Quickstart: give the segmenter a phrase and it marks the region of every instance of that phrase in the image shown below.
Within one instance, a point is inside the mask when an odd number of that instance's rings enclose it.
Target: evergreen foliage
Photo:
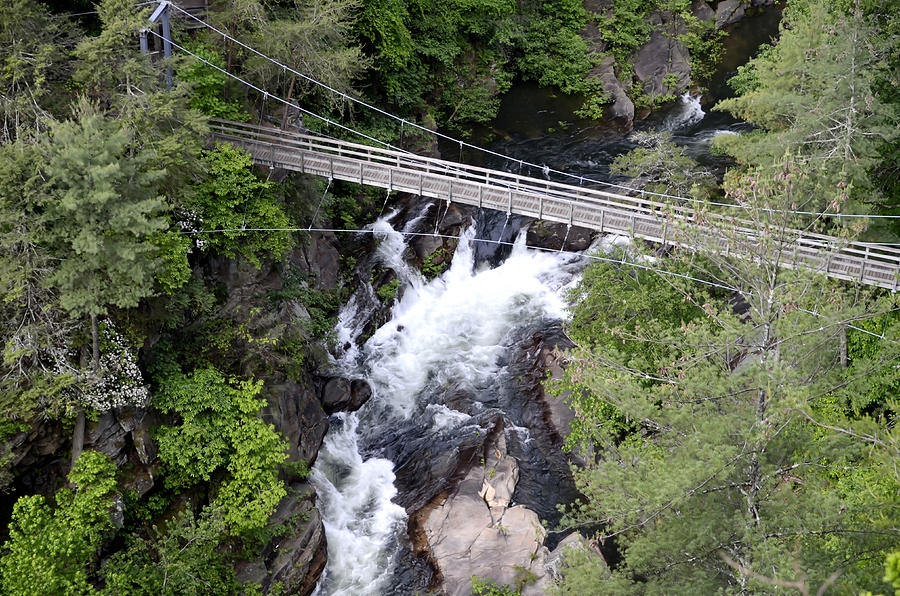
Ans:
[[[568,379],[577,419],[568,445],[584,454],[597,454],[574,472],[577,486],[587,500],[567,511],[567,524],[579,526],[602,523],[605,540],[615,539],[624,560],[611,571],[604,571],[591,556],[570,560],[561,592],[577,594],[577,587],[596,581],[600,592],[637,593],[764,591],[775,582],[821,586],[840,568],[839,585],[878,587],[878,575],[862,552],[886,553],[895,544],[898,478],[869,455],[869,436],[880,436],[893,413],[892,398],[859,400],[869,378],[883,378],[887,387],[896,382],[897,341],[883,342],[876,353],[867,353],[854,338],[852,367],[840,367],[840,335],[846,324],[895,310],[892,297],[854,291],[807,271],[779,268],[793,247],[776,235],[747,238],[744,231],[721,225],[716,231],[726,236],[731,254],[758,255],[737,260],[711,251],[699,257],[681,250],[666,258],[664,268],[708,279],[735,289],[729,300],[684,277],[618,271],[614,265],[594,265],[601,271],[586,275],[575,297],[572,333],[581,346],[570,357]],[[726,188],[746,209],[745,216],[757,230],[791,229],[801,225],[800,217],[785,213],[803,187],[804,168],[788,159],[777,173],[757,169]],[[885,462],[897,457],[893,447],[886,448]]]
[[[0,366],[0,441],[28,427],[28,422],[39,413],[52,419],[70,410],[71,402],[63,389],[75,381],[76,369],[69,361],[68,346],[72,340],[75,323],[59,305],[55,294],[49,287],[48,279],[55,267],[52,253],[40,242],[45,233],[46,218],[38,206],[42,193],[43,182],[39,176],[41,157],[38,147],[19,141],[0,146],[0,330],[3,348],[3,357]],[[9,479],[4,462],[0,461],[0,486],[5,486]],[[12,456],[4,446],[0,451],[0,460]]]
[[[354,94],[354,81],[370,64],[359,46],[350,42],[354,15],[360,6],[358,0],[294,0],[259,27],[254,44],[261,51],[288,66],[341,92]],[[300,98],[313,101],[329,110],[336,109],[342,110],[346,107],[340,97],[293,74],[288,74],[268,61],[255,56],[248,60],[247,67],[263,82],[266,89],[274,90],[290,101]],[[289,117],[297,118],[288,107],[277,104],[271,109],[283,110],[282,125],[287,128]]]
[[[631,136],[640,146],[624,154],[616,157],[610,165],[610,171],[615,174],[626,176],[631,179],[630,186],[657,193],[683,197],[687,196],[700,200],[708,199],[716,185],[715,177],[712,172],[699,166],[696,162],[686,155],[684,148],[674,144],[671,133],[661,132],[638,132]]]
[[[163,173],[151,168],[149,152],[135,148],[133,132],[120,124],[106,119],[93,108],[83,104],[77,120],[55,124],[44,152],[47,181],[46,197],[41,205],[46,213],[45,243],[62,259],[48,280],[59,290],[59,305],[74,316],[105,314],[110,306],[133,307],[154,291],[154,275],[159,267],[156,247],[150,240],[152,235],[166,227],[166,221],[159,215],[165,204],[155,188]]]
[[[60,86],[71,67],[66,58],[66,52],[73,45],[77,35],[68,22],[53,18],[44,5],[30,0],[11,0],[0,5],[0,122],[0,143],[6,143],[25,134],[44,132],[59,108]]]
[[[248,154],[226,145],[202,150],[208,116],[310,127],[322,126],[246,93],[213,69],[179,55],[168,61],[138,53],[137,36],[152,8],[126,0],[98,0],[97,15],[76,22],[59,13],[92,9],[88,3],[9,0],[0,7],[0,488],[19,490],[0,558],[0,594],[228,594],[252,591],[236,584],[235,565],[272,536],[268,520],[288,491],[278,472],[286,460],[287,442],[263,419],[262,376],[274,369],[302,381],[310,337],[327,337],[346,290],[318,290],[306,274],[282,275],[283,286],[252,305],[242,304],[207,272],[224,257],[240,257],[256,267],[293,247],[292,220],[313,214],[304,200],[287,207],[284,197],[322,194],[258,175]],[[756,235],[716,217],[730,249],[723,254],[622,248],[624,257],[661,265],[672,274],[608,264],[592,266],[571,296],[573,315],[568,332],[577,345],[561,384],[577,414],[566,446],[585,464],[573,471],[584,500],[565,511],[565,525],[599,532],[623,557],[609,569],[589,550],[566,552],[560,593],[750,593],[831,585],[844,593],[900,591],[897,520],[900,507],[897,304],[895,298],[779,266],[791,260],[792,230],[820,231],[823,222],[785,214],[790,210],[894,209],[898,202],[897,0],[790,0],[779,41],[762,51],[732,81],[738,96],[719,105],[760,128],[750,134],[722,136],[716,143],[740,163],[724,179],[725,198],[741,205]],[[303,73],[434,127],[489,123],[516,76],[586,97],[588,111],[597,115],[606,99],[589,75],[598,63],[581,34],[592,20],[616,61],[616,75],[628,81],[633,53],[652,33],[651,12],[671,13],[669,34],[690,47],[694,80],[703,79],[720,50],[718,31],[692,17],[687,0],[611,0],[602,14],[588,14],[580,0],[309,0],[213,0],[208,20]],[[160,451],[152,494],[119,499],[115,464],[99,452],[83,452],[55,496],[24,494],[27,483],[13,483],[23,444],[68,427],[66,417],[137,405],[164,421],[153,433]],[[340,100],[214,34],[177,31],[178,40],[206,59],[293,100],[409,146],[422,142],[385,119],[355,114]],[[713,182],[667,135],[644,135],[638,149],[616,160],[612,170],[648,190],[706,198]],[[315,212],[352,228],[383,202],[337,187]],[[263,324],[286,300],[303,303],[310,320],[271,334]],[[472,578],[475,593],[510,594],[515,589]],[[48,457],[47,475],[55,479],[66,444]],[[91,317],[96,356],[90,371],[85,316]],[[387,302],[398,290],[395,280],[377,290]],[[864,226],[853,224],[836,232],[854,239]],[[167,89],[164,69],[177,72],[174,89]],[[435,274],[437,250],[422,268]],[[125,527],[113,523],[124,502]],[[142,382],[149,363],[153,391]],[[719,284],[698,286],[693,275]]]
[[[884,24],[864,15],[858,4],[844,11],[826,2],[799,2],[786,9],[778,42],[741,68],[734,84],[739,96],[719,102],[717,107],[763,128],[766,134],[728,135],[717,138],[718,146],[746,165],[769,166],[786,152],[796,154],[808,171],[817,174],[808,178],[807,199],[798,205],[805,210],[848,210],[850,198],[858,205],[876,204],[880,201],[868,175],[881,161],[881,148],[897,140],[900,112],[876,89],[880,68],[890,51],[890,40],[883,33]]]

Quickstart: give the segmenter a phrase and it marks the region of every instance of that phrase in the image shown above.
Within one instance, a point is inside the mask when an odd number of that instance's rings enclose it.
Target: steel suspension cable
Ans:
[[[422,131],[459,145],[461,162],[463,146],[514,163],[518,162],[520,172],[523,165],[538,169],[547,177],[551,173],[574,179],[578,179],[580,183],[587,182],[627,191],[668,199],[690,202],[700,204],[747,210],[753,209],[743,205],[711,201],[648,191],[606,181],[590,178],[551,168],[545,164],[538,164],[511,157],[499,152],[484,148],[440,132],[398,116],[315,79],[290,67],[244,43],[174,4],[169,5],[208,29],[237,44],[252,53],[291,73],[340,97],[401,123],[401,129],[407,124]],[[844,218],[899,219],[900,215],[879,215],[847,214],[794,210],[764,209],[757,209],[762,212],[785,213],[825,217]],[[386,146],[391,146],[383,141],[377,141]]]

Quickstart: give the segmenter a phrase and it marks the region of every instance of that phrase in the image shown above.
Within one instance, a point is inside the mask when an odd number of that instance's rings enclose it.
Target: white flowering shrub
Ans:
[[[101,323],[101,354],[98,373],[89,372],[82,387],[81,400],[84,406],[99,411],[104,411],[125,406],[143,407],[148,405],[150,394],[137,363],[134,351],[129,345],[125,337],[118,333],[110,322]]]
[[[188,234],[192,239],[195,247],[202,250],[207,243],[202,234],[198,233],[203,229],[203,219],[200,213],[194,209],[189,209],[179,208],[176,212],[178,223],[182,233]]]

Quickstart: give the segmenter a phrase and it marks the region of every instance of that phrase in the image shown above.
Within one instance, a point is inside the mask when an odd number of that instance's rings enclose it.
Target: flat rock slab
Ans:
[[[449,596],[468,596],[471,592],[472,576],[486,578],[501,584],[512,585],[536,563],[542,563],[546,555],[543,545],[545,531],[536,512],[521,505],[509,507],[518,477],[518,467],[514,459],[506,453],[506,444],[501,431],[496,440],[487,445],[483,465],[472,467],[451,495],[429,512],[425,521],[425,534],[431,558],[443,578],[443,592]],[[542,564],[536,574],[543,576]]]

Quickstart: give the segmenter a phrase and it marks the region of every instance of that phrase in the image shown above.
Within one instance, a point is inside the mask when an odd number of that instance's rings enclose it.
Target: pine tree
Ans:
[[[731,179],[728,196],[745,206],[741,226],[683,231],[697,247],[709,246],[708,235],[719,234],[729,250],[675,250],[660,266],[677,274],[634,273],[607,265],[602,285],[589,275],[576,298],[576,325],[587,320],[597,341],[585,343],[571,357],[569,376],[577,418],[570,444],[585,453],[596,453],[574,477],[587,502],[570,510],[568,524],[583,527],[602,523],[601,537],[615,539],[624,560],[611,574],[591,560],[573,559],[561,591],[574,594],[593,582],[600,593],[698,593],[766,591],[779,582],[827,583],[832,573],[841,569],[848,586],[877,575],[861,561],[863,552],[886,552],[897,539],[896,518],[882,513],[897,510],[896,482],[876,498],[859,498],[846,478],[865,478],[872,463],[867,442],[822,426],[821,419],[853,390],[860,371],[896,379],[897,344],[890,344],[875,357],[860,358],[854,374],[842,368],[841,339],[847,325],[894,311],[893,298],[828,279],[802,267],[792,269],[801,217],[790,213],[807,172],[788,156],[778,169],[759,169]],[[621,298],[621,302],[594,297],[598,292]],[[682,275],[709,281],[702,285]],[[758,234],[747,233],[748,220]],[[579,317],[584,305],[595,307]]]
[[[153,292],[153,274],[158,266],[155,247],[147,240],[153,233],[167,226],[159,214],[165,206],[155,187],[164,172],[145,168],[152,156],[134,146],[133,132],[114,121],[109,121],[94,109],[83,105],[77,121],[67,121],[53,126],[51,139],[45,146],[47,186],[47,198],[44,205],[47,221],[47,242],[62,260],[50,278],[51,284],[58,288],[60,305],[74,316],[96,316],[105,314],[110,306],[133,307]]]
[[[318,0],[301,2],[294,0],[291,18],[271,19],[261,25],[256,35],[256,45],[261,51],[293,69],[344,93],[353,94],[353,81],[367,68],[369,61],[363,54],[360,47],[352,43],[351,30],[354,12],[360,8],[358,0]],[[306,79],[300,78],[254,55],[247,63],[247,68],[260,76],[268,89],[280,89],[283,96],[289,101],[297,102],[297,98],[313,98],[329,109],[346,109],[346,102],[340,96],[323,90]],[[282,112],[282,125],[287,128],[290,108],[284,104]]]
[[[58,87],[71,70],[65,52],[73,46],[77,37],[76,29],[64,20],[52,17],[44,5],[28,0],[10,0],[0,4],[0,143],[8,142],[21,136],[23,132],[40,132],[46,129],[58,108]]]
[[[80,119],[55,124],[43,151],[45,177],[43,210],[46,221],[43,242],[60,261],[47,280],[57,291],[60,306],[73,317],[89,317],[91,323],[94,372],[100,365],[99,326],[98,317],[107,313],[110,307],[133,307],[154,292],[154,276],[160,265],[152,235],[168,226],[160,214],[165,204],[155,188],[165,173],[148,167],[153,153],[135,147],[133,133],[119,122],[107,119],[94,108],[83,102],[77,112]],[[73,464],[80,453],[83,441],[84,413],[79,408],[74,435],[72,456]]]
[[[206,117],[198,111],[189,108],[191,86],[189,82],[176,80],[173,90],[167,88],[162,70],[169,65],[162,61],[155,62],[135,49],[138,31],[147,26],[149,7],[139,7],[129,0],[103,0],[96,5],[102,28],[99,35],[83,39],[74,49],[75,65],[73,79],[96,105],[103,106],[106,117],[121,121],[124,127],[131,130],[138,142],[134,145],[146,150],[142,157],[150,167],[164,174],[157,183],[174,205],[186,186],[201,174],[198,156],[206,130]]]
[[[822,198],[819,189],[839,184],[858,190],[849,197],[861,203],[877,204],[881,198],[874,194],[870,178],[871,169],[880,163],[880,149],[900,137],[900,112],[877,89],[880,71],[894,44],[883,22],[868,17],[857,0],[846,12],[828,1],[794,2],[786,10],[778,42],[740,69],[732,83],[739,96],[720,102],[716,107],[761,127],[766,131],[748,135],[722,135],[716,143],[744,165],[771,166],[787,150],[817,173],[807,197],[799,204],[806,210],[847,209],[850,205],[835,205]],[[866,208],[857,203],[856,209]]]

